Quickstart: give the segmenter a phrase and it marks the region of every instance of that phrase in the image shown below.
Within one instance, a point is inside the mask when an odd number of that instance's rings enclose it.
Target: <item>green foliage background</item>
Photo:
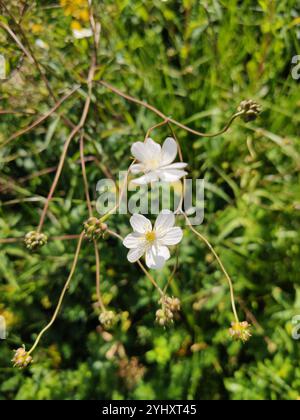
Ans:
[[[300,394],[299,342],[292,339],[292,317],[300,314],[300,198],[299,83],[291,77],[291,58],[300,53],[300,9],[298,0],[230,0],[184,1],[108,0],[96,2],[96,13],[103,26],[97,79],[103,78],[121,89],[149,102],[167,114],[199,130],[214,132],[222,127],[244,98],[254,98],[263,106],[264,111],[256,122],[245,124],[239,119],[226,134],[212,139],[196,137],[176,128],[192,177],[206,179],[206,222],[199,228],[216,247],[235,284],[241,318],[259,322],[253,329],[253,338],[245,345],[230,340],[227,330],[232,320],[227,284],[205,246],[186,231],[180,250],[180,268],[172,285],[172,293],[183,301],[182,315],[172,328],[165,330],[154,324],[158,295],[144,276],[126,260],[126,250],[112,238],[100,243],[102,286],[106,303],[114,310],[123,312],[121,323],[114,332],[112,341],[106,341],[99,331],[95,302],[95,266],[93,246],[85,242],[77,270],[60,316],[35,353],[35,363],[24,372],[13,369],[10,362],[13,350],[24,343],[28,348],[42,327],[48,322],[69,271],[76,245],[71,241],[52,241],[37,254],[29,254],[21,244],[0,245],[0,312],[6,317],[9,328],[8,339],[0,342],[0,399],[232,399],[297,399]],[[81,82],[83,87],[41,126],[0,150],[0,238],[20,237],[37,226],[43,202],[53,179],[53,173],[45,170],[56,166],[69,130],[62,121],[62,111],[74,122],[78,122],[86,94],[85,79],[89,67],[90,39],[74,40],[71,29],[72,17],[66,16],[57,1],[31,1],[22,25],[56,95],[61,97],[69,87]],[[107,166],[113,175],[128,167],[130,144],[143,138],[147,129],[160,120],[152,113],[127,102],[97,85],[86,127],[92,141],[86,143],[86,155],[97,158],[87,164],[89,184],[94,199],[96,182],[104,176],[103,167]],[[78,234],[87,215],[79,158],[78,139],[74,139],[44,229],[49,235]],[[53,105],[41,77],[26,59],[19,74],[0,86],[0,108],[44,113]],[[119,377],[117,358],[109,358],[107,352],[121,341],[129,358],[135,356],[147,369],[143,378],[131,387]],[[35,120],[34,116],[0,115],[0,144],[17,130]],[[0,29],[0,53],[6,55],[9,65],[15,66],[20,53],[9,37]],[[129,232],[128,216],[117,216],[109,220],[110,227],[124,235]],[[172,269],[172,263],[156,278],[163,285]],[[168,132],[163,129],[154,132],[154,138],[161,142]],[[17,2],[10,2],[13,13],[18,16]],[[11,20],[3,13],[1,20],[11,24]],[[42,49],[37,38],[45,43]]]

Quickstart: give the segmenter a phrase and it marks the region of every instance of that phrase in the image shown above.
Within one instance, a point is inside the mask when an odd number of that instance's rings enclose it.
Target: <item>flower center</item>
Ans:
[[[156,157],[158,158],[149,159],[146,164],[146,169],[147,171],[156,170],[158,167],[159,169],[160,163],[160,158]]]
[[[145,236],[145,237],[147,241],[152,243],[153,242],[155,241],[156,237],[156,236],[155,232],[151,231],[149,232],[147,232]]]

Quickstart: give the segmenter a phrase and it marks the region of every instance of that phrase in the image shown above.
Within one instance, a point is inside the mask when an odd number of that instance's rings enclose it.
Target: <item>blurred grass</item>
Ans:
[[[0,245],[0,310],[10,322],[8,340],[0,342],[0,399],[7,399],[185,398],[194,399],[296,399],[300,394],[299,343],[291,337],[293,315],[300,315],[299,259],[300,255],[299,110],[300,104],[299,83],[291,77],[292,57],[300,53],[299,3],[294,0],[271,1],[210,0],[203,2],[193,0],[175,1],[97,1],[96,11],[102,23],[100,63],[97,78],[103,78],[121,89],[150,103],[169,115],[199,130],[212,132],[220,129],[244,98],[253,98],[262,104],[264,111],[258,121],[248,124],[238,120],[227,134],[211,139],[201,139],[176,129],[193,178],[206,178],[205,222],[201,229],[216,247],[233,278],[241,305],[240,314],[252,315],[261,327],[255,326],[253,339],[246,345],[230,342],[226,331],[231,321],[230,304],[226,283],[207,250],[187,232],[180,250],[180,267],[171,291],[183,300],[182,318],[169,330],[163,330],[153,324],[158,297],[140,273],[127,263],[125,250],[111,238],[101,246],[102,282],[106,301],[113,308],[124,312],[124,321],[110,342],[96,330],[98,317],[93,309],[95,264],[92,246],[85,245],[74,280],[60,316],[36,355],[36,362],[25,374],[10,367],[11,350],[23,343],[30,345],[37,333],[48,321],[68,272],[75,246],[72,242],[52,242],[38,254],[29,255],[20,244]],[[74,123],[78,120],[85,95],[84,87],[47,122],[0,151],[0,238],[20,237],[37,225],[39,214],[53,178],[53,172],[25,179],[42,170],[55,167],[68,131],[61,118],[62,110]],[[94,199],[96,182],[103,176],[103,164],[115,175],[129,165],[129,145],[143,137],[148,127],[160,121],[154,115],[96,86],[86,130],[93,140],[86,144],[86,155],[96,157],[100,163],[87,163],[88,177]],[[35,1],[23,19],[22,24],[57,96],[61,96],[67,88],[83,81],[88,69],[89,40],[73,40],[71,29],[72,17],[66,15],[55,1]],[[63,174],[50,209],[46,230],[51,235],[78,233],[87,215],[79,161],[78,142],[74,141],[70,148]],[[26,60],[21,72],[8,82],[0,84],[1,110],[14,108],[44,113],[51,107],[51,101],[39,75]],[[147,369],[145,376],[130,390],[119,377],[117,360],[107,358],[108,349],[121,340],[129,357],[137,356]],[[32,121],[32,117],[4,115],[0,121],[0,142]],[[0,51],[15,63],[17,50],[6,35],[0,30]],[[109,225],[123,234],[128,232],[128,217],[114,217]],[[157,278],[163,284],[172,269],[172,263]],[[163,129],[154,131],[154,138],[160,142],[168,132]],[[13,1],[10,6],[17,16],[18,10]],[[131,323],[125,322],[128,310]],[[46,44],[41,48],[38,39]]]

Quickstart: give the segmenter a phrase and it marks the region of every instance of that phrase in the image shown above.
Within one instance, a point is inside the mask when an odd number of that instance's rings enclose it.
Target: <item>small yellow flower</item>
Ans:
[[[0,316],[2,316],[5,320],[6,327],[9,328],[16,324],[18,322],[18,318],[17,317],[14,313],[9,310],[3,309],[0,306]]]
[[[229,333],[232,338],[236,340],[240,340],[244,343],[248,341],[252,335],[250,331],[251,331],[251,325],[246,321],[242,322],[234,322],[231,324],[231,328],[229,329]]]
[[[32,24],[31,29],[33,34],[38,34],[42,33],[44,29],[42,25],[38,24]]]
[[[88,22],[89,20],[89,11],[88,9],[84,9],[84,10],[79,11],[77,17],[78,15],[78,18],[82,20],[84,22]]]
[[[67,16],[71,16],[74,18],[83,22],[88,22],[89,20],[89,14],[88,1],[86,0],[60,0],[61,7],[64,9],[64,14]]]
[[[79,21],[75,20],[73,20],[71,24],[72,31],[73,30],[81,30],[82,28],[82,26]]]

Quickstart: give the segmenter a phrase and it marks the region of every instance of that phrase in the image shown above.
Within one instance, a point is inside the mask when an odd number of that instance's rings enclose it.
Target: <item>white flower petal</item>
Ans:
[[[130,223],[134,231],[141,234],[144,234],[150,231],[152,231],[152,225],[150,221],[144,216],[140,214],[134,214],[130,219]]]
[[[133,184],[140,185],[145,185],[153,182],[157,182],[159,179],[159,177],[156,171],[151,171],[143,176],[138,178],[131,181]]]
[[[73,32],[73,36],[77,39],[81,39],[89,37],[91,37],[93,34],[92,30],[89,28],[84,28],[82,29],[74,29]]]
[[[170,252],[167,246],[163,246],[159,245],[157,247],[157,255],[164,258],[166,261],[170,259]]]
[[[145,242],[144,239],[143,234],[137,233],[133,233],[128,235],[127,235],[123,242],[123,245],[127,248],[132,249],[144,246]]]
[[[169,165],[165,166],[164,165],[161,169],[165,170],[174,169],[182,169],[187,168],[185,167],[189,164],[183,162],[179,162],[177,163],[173,163]]]
[[[158,174],[161,181],[166,182],[175,182],[179,180],[186,175],[188,173],[182,170],[172,169],[165,169],[163,168],[156,171]]]
[[[141,142],[137,142],[132,145],[131,150],[132,155],[139,161],[142,162],[146,161],[148,157],[147,149],[145,143]]]
[[[178,147],[176,142],[173,137],[168,137],[165,141],[162,147],[162,165],[168,165],[174,161],[177,155],[178,149]]]
[[[166,261],[164,257],[162,255],[158,255],[157,250],[154,246],[152,247],[146,251],[146,265],[151,269],[155,269],[157,270],[163,268],[163,265],[164,267]]]
[[[161,154],[161,148],[160,144],[157,143],[150,137],[146,139],[145,144],[146,149],[147,153],[147,159],[160,158]]]
[[[130,250],[127,256],[128,261],[132,263],[134,263],[138,261],[144,254],[145,253],[145,249],[141,247],[142,248],[138,248],[132,249]]]
[[[160,244],[169,246],[176,245],[180,243],[183,237],[183,232],[181,228],[179,227],[174,227],[170,229],[169,229],[164,236],[159,239]]]
[[[163,210],[158,216],[156,221],[155,224],[155,230],[156,230],[158,234],[163,234],[169,229],[173,227],[175,223],[175,215],[171,212],[167,210]]]
[[[135,164],[131,166],[130,171],[133,174],[137,174],[141,172],[143,172],[144,168],[144,165],[142,164]]]

